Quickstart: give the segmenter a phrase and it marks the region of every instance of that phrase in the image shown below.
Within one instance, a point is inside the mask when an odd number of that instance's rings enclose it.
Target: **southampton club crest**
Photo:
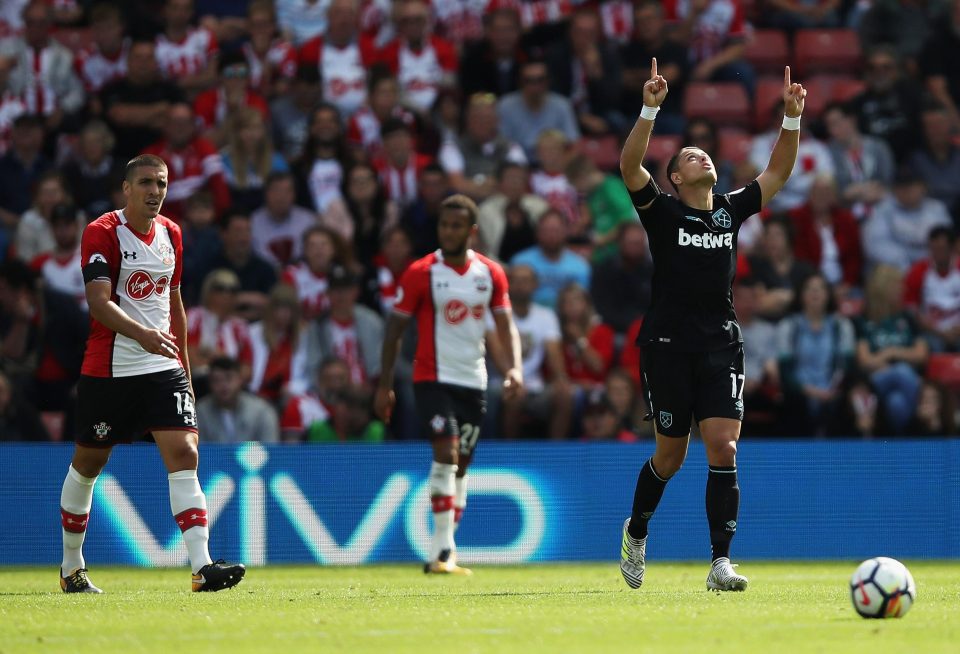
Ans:
[[[111,426],[104,422],[100,422],[92,426],[94,431],[96,440],[105,440],[108,436]]]
[[[430,424],[431,427],[436,434],[442,434],[446,425],[446,420],[442,415],[437,414],[431,419]]]
[[[732,224],[732,219],[729,213],[724,208],[720,208],[712,214],[712,221],[718,226],[724,229],[729,229]]]
[[[659,411],[659,418],[662,428],[666,429],[671,427],[673,422],[673,418],[672,413],[664,411]]]

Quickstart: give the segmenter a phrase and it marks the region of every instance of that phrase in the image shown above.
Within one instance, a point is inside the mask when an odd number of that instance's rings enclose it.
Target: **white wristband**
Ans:
[[[656,116],[660,109],[659,107],[653,107],[644,105],[640,113],[640,117],[651,121],[655,120]]]
[[[796,131],[800,129],[800,116],[795,117],[791,117],[784,115],[782,123],[782,128],[787,130]]]

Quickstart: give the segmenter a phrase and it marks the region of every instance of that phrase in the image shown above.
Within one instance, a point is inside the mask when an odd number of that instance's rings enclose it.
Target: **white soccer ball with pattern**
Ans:
[[[858,614],[865,618],[899,618],[906,614],[914,603],[916,596],[916,586],[911,574],[905,566],[897,560],[886,557],[877,557],[865,561],[858,566],[850,581],[850,589],[853,605]]]

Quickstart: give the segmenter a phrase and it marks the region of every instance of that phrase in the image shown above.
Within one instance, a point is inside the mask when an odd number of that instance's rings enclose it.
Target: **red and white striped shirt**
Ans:
[[[361,146],[372,160],[382,156],[381,122],[370,107],[366,105],[355,112],[348,122],[346,137],[351,144]],[[399,118],[413,129],[415,125],[415,116],[401,106],[397,106],[391,112],[391,117]]]
[[[690,61],[697,64],[718,54],[731,40],[745,38],[747,34],[747,27],[742,6],[738,0],[710,0],[706,8],[696,20],[690,39],[689,50]],[[678,23],[686,19],[690,12],[690,0],[663,0],[664,16],[668,23]]]
[[[501,265],[469,249],[465,265],[459,269],[445,263],[441,251],[437,251],[412,263],[402,277],[393,312],[417,319],[418,338],[413,377],[414,382],[433,381],[484,390],[487,384],[485,360],[485,318],[488,308],[494,311],[504,311],[510,308],[507,279]]]
[[[228,108],[224,90],[220,86],[205,91],[199,94],[194,101],[194,112],[199,123],[207,130],[223,123],[226,117]],[[265,123],[269,120],[269,108],[265,99],[255,91],[247,89],[245,95],[244,106],[257,110]]]
[[[222,320],[209,310],[201,306],[190,308],[187,312],[188,331],[187,340],[190,348],[203,348],[233,358],[244,364],[251,365],[253,357],[249,329],[247,323],[240,318],[230,317]]]
[[[932,319],[938,329],[947,330],[960,325],[960,259],[954,260],[945,276],[940,274],[928,258],[913,265],[904,280],[904,304],[918,309],[923,314]]]
[[[278,38],[273,41],[265,54],[262,58],[256,53],[251,43],[247,42],[242,45],[242,52],[248,64],[249,72],[249,83],[251,88],[261,93],[266,93],[265,82],[268,75],[271,80],[284,79],[290,80],[295,77],[297,69],[297,52],[293,45],[286,40]]]
[[[179,288],[182,268],[182,237],[180,228],[172,221],[160,214],[155,218],[147,235],[130,228],[122,209],[104,214],[85,228],[81,241],[81,258],[85,280],[102,279],[110,282],[112,290],[111,298],[129,316],[145,327],[169,333],[171,324],[170,292]],[[181,368],[180,360],[146,352],[137,341],[111,330],[91,316],[91,327],[81,371],[83,375],[98,377],[125,377]]]
[[[579,196],[575,188],[563,173],[551,173],[541,170],[537,170],[530,175],[530,184],[533,194],[542,197],[554,208],[562,212],[568,221],[568,225],[572,226],[576,224],[579,211]]]
[[[159,34],[156,38],[156,59],[161,72],[167,79],[175,79],[179,77],[193,75],[204,70],[212,59],[218,54],[218,45],[214,34],[205,28],[190,28],[186,36],[180,41],[172,41],[164,34]]]
[[[415,51],[404,41],[397,39],[387,45],[381,52],[380,57],[397,77],[405,98],[411,106],[422,111],[430,111],[437,96],[439,87],[446,82],[452,81],[458,69],[457,53],[451,43],[433,34],[419,51]]]
[[[79,245],[74,252],[65,256],[58,256],[51,252],[45,253],[38,256],[30,263],[33,270],[41,274],[47,286],[52,289],[72,296],[83,309],[87,311],[87,304],[85,292],[85,285],[81,268],[81,256]]]
[[[424,168],[432,162],[432,158],[426,155],[414,153],[409,157],[407,165],[402,168],[395,167],[383,159],[375,160],[373,165],[377,171],[389,199],[394,200],[400,207],[405,207],[415,201],[418,195],[418,180]]]
[[[127,61],[130,45],[130,39],[124,39],[120,49],[114,56],[105,56],[97,48],[81,50],[75,57],[75,69],[88,93],[97,93],[109,83],[126,76],[127,72]]]
[[[365,103],[367,95],[366,80],[366,72],[377,60],[375,47],[369,37],[362,37],[342,48],[326,43],[321,36],[307,42],[300,50],[299,59],[301,63],[318,65],[320,73],[323,96],[325,100],[337,106],[345,120]]]
[[[167,163],[169,179],[166,206],[168,213],[177,220],[183,215],[183,203],[200,189],[206,188],[212,195],[217,213],[228,209],[230,202],[229,191],[223,171],[222,160],[215,146],[209,141],[201,137],[196,137],[182,149],[174,150],[165,139],[158,142],[145,149],[144,153],[157,155]]]
[[[303,318],[308,320],[316,317],[329,309],[328,280],[325,275],[318,275],[311,271],[305,262],[289,266],[283,272],[281,282],[293,286],[300,301]]]
[[[315,394],[309,393],[293,397],[287,404],[280,419],[281,432],[292,433],[302,434],[315,422],[324,422],[331,414],[330,410]]]

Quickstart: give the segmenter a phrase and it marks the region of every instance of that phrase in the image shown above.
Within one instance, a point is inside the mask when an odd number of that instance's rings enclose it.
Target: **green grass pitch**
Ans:
[[[706,652],[795,654],[809,652],[927,654],[960,651],[960,562],[907,562],[918,584],[918,600],[907,616],[898,620],[863,620],[851,608],[847,584],[857,562],[838,563],[746,563],[739,569],[752,580],[748,592],[720,594],[705,591],[706,564],[651,563],[643,589],[633,592],[622,583],[616,563],[502,567],[478,566],[472,578],[425,577],[415,565],[338,568],[283,566],[252,569],[237,589],[214,594],[190,594],[188,571],[92,567],[91,579],[107,592],[100,596],[67,596],[58,591],[55,568],[0,569],[0,653],[41,652],[159,653],[246,652],[454,653],[657,652]]]

